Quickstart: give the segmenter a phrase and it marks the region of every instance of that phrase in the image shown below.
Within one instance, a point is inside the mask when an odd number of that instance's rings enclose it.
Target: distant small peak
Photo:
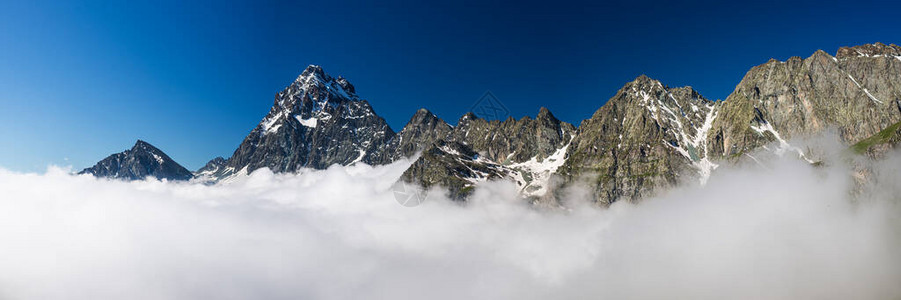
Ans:
[[[641,74],[632,81],[637,82],[647,82],[654,81],[654,80],[645,74]]]
[[[666,89],[661,82],[655,79],[651,78],[646,75],[642,74],[634,79],[634,80],[626,84],[623,88],[629,88],[629,87],[637,89],[641,89],[652,88],[655,86]]]
[[[343,91],[349,99],[358,101],[355,88],[347,79],[342,76],[333,77],[326,73],[320,65],[309,65],[294,81],[293,85],[298,86],[305,89],[310,86],[315,86],[324,87],[327,89],[338,89]],[[278,99],[276,99],[276,104],[278,103]]]
[[[633,83],[648,84],[658,84],[661,82],[648,76],[644,74],[641,74],[632,81]]]
[[[466,112],[458,121],[458,125],[472,120],[478,119],[478,117],[472,112]]]
[[[320,80],[329,81],[333,79],[325,73],[321,66],[317,65],[313,65],[311,64],[305,68],[303,72],[299,75],[296,81],[300,82],[304,82],[311,78],[320,78]]]
[[[823,50],[819,49],[820,50],[817,50],[809,57],[806,59],[818,59],[831,61],[837,59],[827,52]]]
[[[147,142],[143,140],[138,139],[134,145],[131,149],[133,151],[160,151],[159,149]]]
[[[422,124],[432,123],[437,121],[440,122],[444,122],[442,120],[428,110],[424,108],[420,108],[411,118],[405,127],[408,126]]]
[[[432,115],[432,114],[428,109],[424,108],[419,108],[415,114],[416,115]]]
[[[551,113],[549,109],[545,107],[541,107],[538,114],[536,118],[539,119],[547,119],[556,120],[556,117]]]
[[[153,147],[151,144],[143,140],[139,139],[138,139],[134,145],[133,148],[139,148],[148,147]]]
[[[304,74],[308,74],[313,73],[320,74],[324,74],[324,72],[321,66],[312,64],[308,66],[307,66],[303,72],[301,73]]]
[[[417,110],[417,111],[414,115],[411,120],[411,122],[414,121],[419,120],[420,122],[428,120],[437,119],[439,118],[434,114],[428,110],[424,108],[421,108]]]

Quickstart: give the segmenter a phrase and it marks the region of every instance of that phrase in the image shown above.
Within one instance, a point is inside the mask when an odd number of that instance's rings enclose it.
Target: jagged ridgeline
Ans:
[[[835,57],[821,50],[807,58],[793,57],[784,62],[773,60],[751,69],[725,101],[711,101],[690,87],[671,87],[643,75],[628,83],[578,127],[557,119],[547,108],[541,108],[535,117],[489,121],[467,112],[453,127],[425,109],[418,110],[399,133],[392,130],[345,78],[329,76],[320,66],[308,66],[296,80],[276,95],[273,107],[228,159],[217,158],[193,174],[194,179],[211,182],[265,168],[278,172],[292,172],[305,168],[324,169],[333,164],[348,165],[361,162],[377,166],[422,153],[399,179],[427,187],[439,185],[448,189],[452,197],[463,200],[479,182],[496,179],[508,179],[516,182],[523,196],[537,202],[555,204],[555,193],[564,187],[578,183],[591,189],[599,204],[641,199],[682,183],[704,183],[717,166],[750,157],[750,151],[762,149],[811,161],[806,152],[786,142],[792,138],[813,135],[835,127],[843,140],[856,151],[874,156],[899,144],[898,127],[901,111],[901,47],[878,43],[839,49]],[[134,180],[148,176],[175,179],[192,178],[176,168],[148,169],[146,159],[128,159],[128,151],[110,157],[83,173]]]

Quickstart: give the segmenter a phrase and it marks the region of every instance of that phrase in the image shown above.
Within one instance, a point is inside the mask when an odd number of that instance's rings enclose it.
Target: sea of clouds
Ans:
[[[901,297],[901,187],[901,155],[894,154],[872,166],[868,185],[856,186],[851,165],[860,158],[835,157],[818,168],[792,157],[773,157],[735,166],[722,165],[705,186],[687,186],[635,204],[622,201],[603,209],[576,195],[564,200],[567,209],[551,210],[532,208],[518,197],[514,183],[496,182],[482,185],[467,204],[451,202],[433,191],[427,201],[417,207],[400,206],[390,188],[411,161],[376,167],[360,165],[289,174],[273,174],[265,169],[229,182],[212,185],[151,180],[128,182],[70,175],[72,170],[52,167],[43,174],[18,173],[0,169],[0,299],[570,299],[593,298],[628,299],[672,298],[687,299],[894,299]]]

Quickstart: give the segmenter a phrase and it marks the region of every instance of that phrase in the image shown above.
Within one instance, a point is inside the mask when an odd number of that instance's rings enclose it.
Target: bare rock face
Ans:
[[[456,128],[448,139],[470,145],[477,151],[483,152],[489,159],[502,163],[519,163],[535,158],[540,160],[546,158],[565,145],[572,139],[575,129],[573,125],[559,120],[546,108],[541,108],[535,118],[526,117],[516,120],[510,117],[504,121],[488,121],[469,113],[461,117]]]
[[[457,142],[448,142],[443,140],[435,143],[416,160],[403,174],[401,178],[404,182],[414,183],[424,187],[429,187],[437,185],[448,189],[449,195],[452,199],[462,200],[472,192],[475,184],[488,180],[506,178],[508,171],[502,166],[481,156],[467,145]]]
[[[536,200],[546,196],[552,175],[563,162],[563,155],[576,130],[571,124],[558,120],[547,108],[542,108],[535,118],[525,117],[518,120],[510,118],[504,121],[487,121],[470,112],[463,116],[446,138],[432,145],[404,174],[401,179],[428,187],[435,185],[441,185],[449,189],[454,198],[463,199],[475,184],[489,180],[505,178],[512,180],[518,184],[523,195]]]
[[[404,128],[391,139],[384,148],[379,151],[375,163],[380,164],[387,164],[402,158],[412,157],[417,153],[428,149],[434,143],[444,139],[453,131],[453,127],[424,108],[417,111]]]
[[[772,60],[749,71],[733,92],[722,104],[709,141],[712,154],[718,157],[735,157],[775,140],[782,146],[788,138],[817,134],[830,127],[837,128],[842,139],[849,144],[858,142],[901,120],[901,56],[897,56],[899,47],[874,44],[841,49],[837,58],[819,50],[807,59],[794,57],[784,62]]]
[[[149,176],[157,179],[178,180],[188,180],[194,177],[192,173],[177,163],[162,151],[148,143],[139,139],[132,148],[123,152],[113,154],[102,160],[92,167],[83,170],[77,174],[91,174],[98,177],[102,177],[129,180],[142,180]]]
[[[623,199],[636,200],[654,194],[658,189],[672,186],[689,178],[693,180],[705,180],[715,165],[707,160],[706,136],[716,115],[714,102],[704,98],[690,87],[671,88],[645,76],[640,76],[622,88],[588,120],[583,121],[566,155],[566,162],[558,172],[569,182],[583,184],[594,188],[595,195],[600,203],[606,204]]]
[[[323,169],[334,164],[346,165],[358,162],[372,163],[379,162],[377,155],[395,134],[383,119],[376,114],[368,102],[357,97],[353,86],[344,78],[334,78],[325,73],[319,66],[311,65],[290,85],[283,91],[277,94],[272,108],[269,113],[245,139],[231,157],[220,176],[226,176],[243,171],[248,173],[265,166],[274,172],[289,172],[305,168]]]

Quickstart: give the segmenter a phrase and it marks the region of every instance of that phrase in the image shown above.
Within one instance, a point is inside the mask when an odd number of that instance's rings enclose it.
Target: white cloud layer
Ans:
[[[669,298],[688,299],[884,299],[901,297],[901,225],[898,202],[901,159],[891,158],[881,163],[873,175],[877,182],[862,193],[854,192],[850,171],[843,162],[816,169],[794,159],[774,159],[761,165],[718,169],[705,188],[686,187],[637,204],[618,203],[606,209],[595,208],[578,198],[568,199],[569,212],[533,210],[517,199],[514,184],[499,182],[480,188],[467,206],[434,197],[418,207],[399,206],[389,188],[410,162],[404,161],[383,167],[351,166],[284,176],[261,171],[241,180],[213,186],[153,181],[123,182],[68,175],[68,170],[50,168],[46,174],[23,174],[0,170],[0,299],[555,299],[594,298],[627,299]]]

